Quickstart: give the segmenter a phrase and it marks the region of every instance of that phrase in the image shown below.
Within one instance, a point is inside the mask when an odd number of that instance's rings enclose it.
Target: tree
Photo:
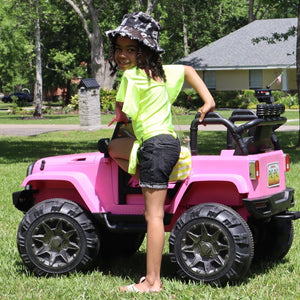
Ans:
[[[53,93],[58,87],[66,90],[66,94],[63,94],[63,105],[68,104],[73,93],[77,92],[77,79],[81,77],[87,77],[89,72],[87,64],[89,60],[90,54],[87,36],[83,29],[82,24],[77,16],[70,8],[69,4],[64,1],[55,0],[47,1],[47,5],[43,10],[41,26],[43,53],[42,51],[43,71],[43,83],[46,99],[50,100]]]
[[[36,78],[34,92],[34,98],[35,106],[34,117],[41,117],[42,115],[42,109],[43,91],[42,70],[42,65],[41,44],[40,22],[39,4],[39,0],[34,0],[33,5],[36,13],[35,24],[35,50],[36,72]]]
[[[244,8],[248,0],[226,0],[208,1],[210,0],[197,1],[181,0],[183,1],[159,0],[157,7],[153,14],[162,24],[161,39],[161,45],[166,51],[164,58],[164,62],[168,63],[172,63],[186,55],[199,49],[241,27],[247,24],[248,11]]]
[[[34,82],[34,72],[32,63],[34,46],[32,42],[31,29],[31,25],[27,20],[22,18],[22,22],[20,22],[20,15],[25,11],[22,4],[18,1],[11,1],[0,0],[0,33],[1,37],[0,50],[0,91],[9,93],[15,91],[20,91],[24,88],[32,90]]]
[[[19,60],[24,67],[19,67],[17,71],[22,72],[19,76],[13,76],[4,78],[8,81],[7,86],[10,90],[13,89],[19,91],[23,89],[25,84],[28,86],[25,88],[34,91],[34,101],[35,105],[34,117],[42,117],[42,99],[43,95],[42,84],[42,71],[41,48],[40,14],[40,0],[29,1],[29,3],[23,3],[17,0],[12,0],[7,3],[8,7],[14,8],[9,14],[9,18],[15,22],[15,28],[10,31],[10,36],[5,41],[7,45],[12,36],[20,38],[22,36],[22,42],[16,41],[12,50],[15,55],[9,58],[10,66],[4,70],[12,69],[11,65],[17,64],[15,60]],[[14,48],[18,48],[18,53],[13,50]],[[24,79],[20,82],[17,77]],[[19,21],[21,15],[22,22]],[[34,31],[34,35],[30,34]],[[34,24],[33,29],[31,24]],[[27,47],[28,52],[25,51]],[[35,74],[35,80],[34,77],[34,72]]]
[[[153,0],[155,1],[149,0],[147,0],[147,6],[146,13],[148,14],[152,14],[159,0]]]
[[[92,75],[97,81],[101,87],[107,86],[111,88],[112,83],[108,81],[109,76],[105,76],[108,74],[108,65],[105,61],[104,57],[103,37],[99,25],[99,21],[98,16],[99,12],[103,9],[107,1],[103,1],[96,9],[92,0],[78,0],[76,3],[76,0],[64,0],[72,7],[79,17],[83,25],[85,31],[88,37],[91,49],[91,71]]]
[[[255,8],[255,0],[249,0],[249,8],[248,12],[249,18],[249,24],[257,19],[262,19],[263,17],[266,13],[269,8],[269,4],[267,4],[262,10],[263,2],[264,1],[257,1],[256,0],[257,4]],[[260,17],[258,17],[259,11],[260,13]]]

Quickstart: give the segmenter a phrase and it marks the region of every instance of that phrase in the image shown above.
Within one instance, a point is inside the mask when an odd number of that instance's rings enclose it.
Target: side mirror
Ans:
[[[108,138],[103,138],[98,141],[97,147],[99,151],[99,152],[104,153],[105,158],[106,157],[109,157],[108,149],[108,145],[110,141],[110,139]]]

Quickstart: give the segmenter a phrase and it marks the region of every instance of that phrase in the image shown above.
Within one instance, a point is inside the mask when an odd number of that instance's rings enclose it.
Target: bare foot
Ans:
[[[147,293],[152,293],[159,292],[162,290],[162,286],[161,282],[160,285],[158,287],[152,286],[149,284],[145,277],[143,277],[139,280],[141,281],[137,284],[134,284],[126,286],[123,286],[119,288],[119,291],[126,292]]]

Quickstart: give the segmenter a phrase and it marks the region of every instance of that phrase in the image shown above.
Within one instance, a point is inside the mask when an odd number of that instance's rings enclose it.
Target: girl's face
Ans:
[[[116,40],[114,58],[116,63],[120,69],[120,70],[124,71],[131,68],[136,66],[137,64],[136,57],[137,59],[138,41],[134,40],[132,40],[128,37],[124,37],[119,35]]]

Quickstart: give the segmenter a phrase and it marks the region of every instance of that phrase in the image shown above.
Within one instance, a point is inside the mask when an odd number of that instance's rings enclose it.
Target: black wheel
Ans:
[[[228,282],[233,282],[238,280],[245,275],[249,268],[253,257],[254,248],[252,234],[247,224],[237,212],[226,206],[214,203],[202,204],[191,208],[184,213],[177,221],[171,233],[169,241],[170,245],[170,253],[171,261],[177,264],[179,268],[178,272],[182,278],[187,277],[194,280],[218,285],[220,286]]]
[[[289,251],[293,242],[294,233],[294,229],[292,220],[278,219],[273,219],[269,222],[261,223],[255,222],[250,222],[249,225],[253,233],[255,244],[255,250],[254,254],[255,260],[274,261],[278,261],[285,257],[285,256]]]
[[[96,230],[91,220],[88,215],[80,206],[73,202],[63,199],[50,199],[37,204],[26,213],[19,227],[17,239],[18,249],[24,264],[37,275],[47,275],[64,274],[85,269],[89,267],[98,253],[99,249],[99,241]]]
[[[111,232],[103,228],[100,233],[101,248],[100,251],[100,257],[105,259],[109,259],[117,257],[129,257],[133,255],[140,247],[145,237],[145,233],[125,232],[118,233],[116,232]]]

